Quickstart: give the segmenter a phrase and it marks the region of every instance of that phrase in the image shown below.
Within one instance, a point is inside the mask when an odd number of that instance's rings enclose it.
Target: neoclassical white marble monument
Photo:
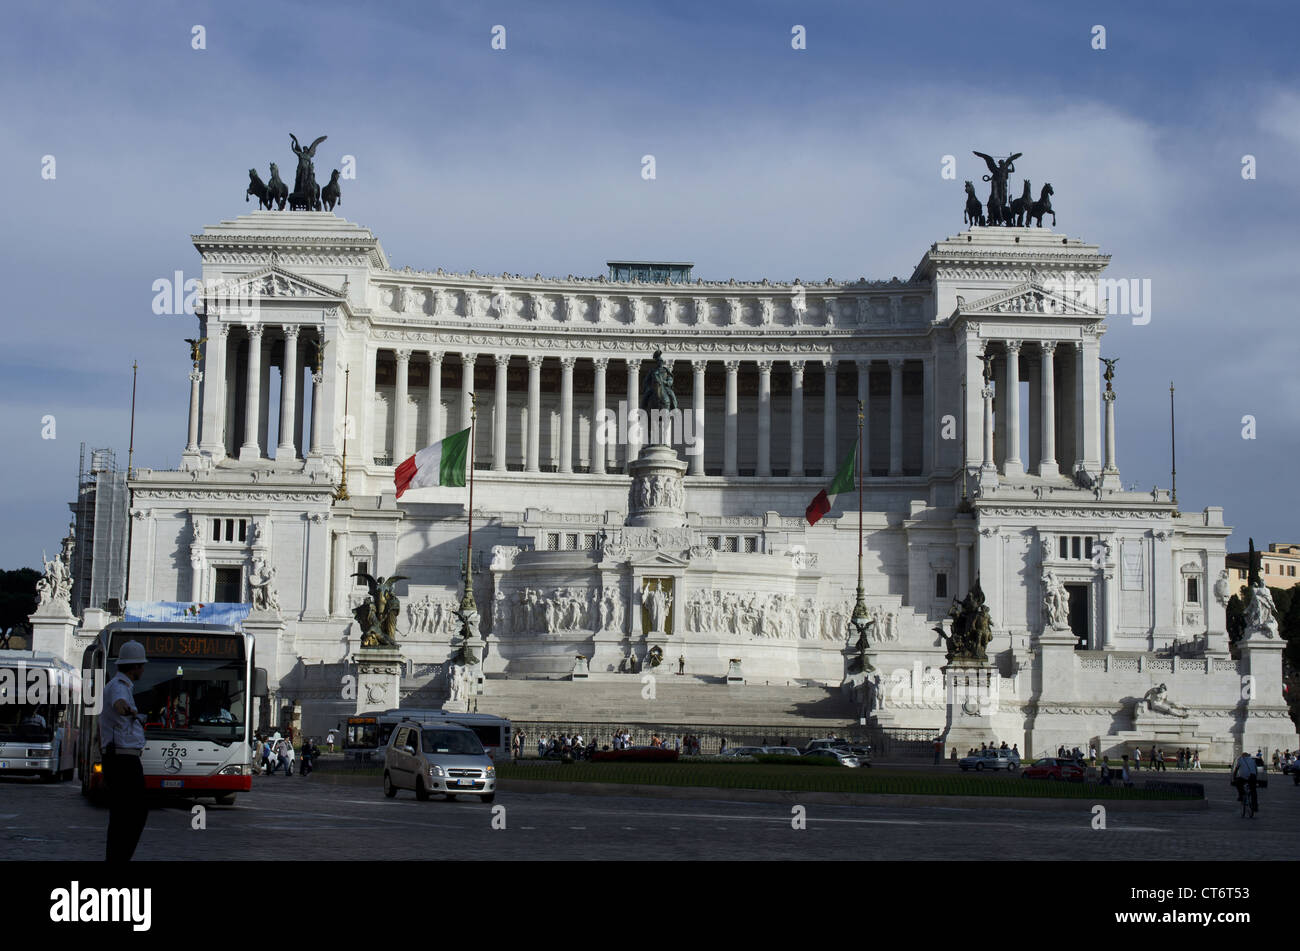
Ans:
[[[485,676],[570,678],[580,655],[594,680],[643,663],[656,645],[672,666],[683,655],[693,674],[840,684],[856,582],[857,516],[847,495],[813,528],[802,512],[855,442],[858,400],[865,404],[865,596],[876,625],[870,658],[882,678],[876,706],[895,726],[942,729],[947,705],[933,686],[945,654],[934,625],[979,576],[992,619],[989,729],[1026,750],[1143,740],[1153,686],[1189,711],[1197,741],[1216,746],[1298,746],[1281,694],[1280,640],[1261,637],[1236,660],[1229,655],[1223,605],[1209,587],[1225,568],[1223,510],[1180,512],[1166,490],[1122,491],[1113,425],[1122,423],[1123,375],[1104,403],[1099,360],[1106,315],[1080,294],[1054,290],[1097,279],[1110,260],[1094,246],[1046,229],[976,228],[931,245],[906,281],[645,283],[394,269],[371,231],[327,213],[254,212],[194,235],[208,297],[198,317],[204,352],[192,378],[185,451],[180,470],[135,472],[129,600],[255,600],[278,619],[259,629],[258,655],[275,693],[329,724],[356,705],[335,695],[359,642],[350,611],[366,594],[353,572],[403,575],[402,688],[443,692],[455,650],[466,519],[466,490],[423,487],[394,500],[393,465],[469,422],[471,391],[478,395],[473,578],[483,620]],[[637,463],[644,438],[620,433],[655,349],[672,364],[691,442]],[[335,500],[346,444],[348,500]],[[1258,692],[1242,700],[1242,677],[1254,677]]]

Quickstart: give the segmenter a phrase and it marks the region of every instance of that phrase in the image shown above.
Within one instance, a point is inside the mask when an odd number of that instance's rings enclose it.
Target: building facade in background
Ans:
[[[877,724],[942,731],[953,712],[941,689],[947,660],[935,625],[979,580],[993,621],[988,732],[1033,751],[1100,741],[1104,750],[1151,737],[1149,692],[1158,685],[1190,712],[1167,737],[1229,755],[1234,744],[1297,746],[1270,659],[1231,656],[1215,582],[1226,572],[1223,510],[1180,512],[1167,491],[1122,490],[1113,427],[1123,424],[1124,376],[1102,382],[1104,311],[1077,289],[1097,280],[1110,260],[1094,246],[1046,229],[976,228],[931,245],[907,279],[839,281],[701,281],[686,265],[612,261],[608,275],[590,279],[394,269],[371,231],[327,213],[254,212],[194,235],[209,296],[197,329],[206,342],[193,374],[187,445],[178,471],[138,470],[131,483],[130,601],[251,601],[250,574],[275,603],[248,616],[275,695],[301,702],[309,731],[356,707],[339,686],[354,668],[360,638],[351,614],[367,592],[355,574],[402,575],[402,695],[427,704],[443,701],[465,550],[467,490],[424,487],[394,499],[394,464],[467,425],[476,394],[473,584],[488,640],[487,682],[570,676],[580,654],[596,678],[625,678],[661,646],[667,663],[718,682],[737,669],[747,682],[839,685],[845,676],[860,547],[856,494],[840,494],[826,518],[809,527],[803,511],[856,445],[862,405],[865,599],[873,619],[871,717]],[[627,466],[645,439],[626,425],[656,350],[668,361],[683,414],[674,437],[685,474],[663,484],[660,500],[629,498]],[[1049,630],[1044,598],[1052,582],[1069,593],[1069,631]],[[681,518],[659,528],[628,526],[628,510],[658,503]],[[1261,676],[1260,696],[1242,702],[1242,678]]]

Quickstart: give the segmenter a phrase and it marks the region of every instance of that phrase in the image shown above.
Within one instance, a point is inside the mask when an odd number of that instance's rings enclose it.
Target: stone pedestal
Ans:
[[[76,619],[65,602],[46,603],[30,616],[29,620],[32,626],[31,648],[37,653],[52,654],[80,667],[80,657],[73,658],[73,637],[76,625]]]
[[[960,756],[965,754],[966,749],[979,747],[981,743],[992,743],[996,739],[991,717],[996,710],[996,687],[992,684],[997,675],[996,669],[987,662],[956,658],[941,669],[944,675],[946,710],[946,720],[943,739],[946,748],[956,747]]]
[[[683,477],[688,467],[687,463],[679,460],[676,451],[671,446],[655,444],[643,447],[638,457],[626,467],[632,478],[629,494],[627,526],[644,527],[680,528],[686,525]]]
[[[741,659],[737,658],[729,659],[726,681],[728,685],[744,685],[744,677],[741,664]]]
[[[571,679],[575,681],[589,679],[589,674],[588,659],[581,655],[577,655],[574,659],[573,670],[572,668]]]
[[[390,648],[361,648],[351,658],[357,669],[357,713],[400,707],[400,679],[404,661],[401,651]]]
[[[272,697],[278,696],[280,679],[287,671],[281,669],[280,652],[286,629],[286,622],[279,612],[254,611],[242,623],[243,630],[255,637],[255,665],[267,671],[268,688]]]
[[[1242,748],[1252,752],[1262,751],[1267,761],[1273,750],[1297,749],[1296,727],[1290,717],[1282,689],[1282,654],[1286,645],[1280,636],[1269,636],[1261,629],[1248,629],[1239,644],[1243,678],[1241,693],[1246,714],[1241,733]]]

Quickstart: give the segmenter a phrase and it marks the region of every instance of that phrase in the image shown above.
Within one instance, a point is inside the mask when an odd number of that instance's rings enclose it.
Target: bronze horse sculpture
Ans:
[[[321,200],[327,211],[333,211],[336,203],[341,205],[341,189],[339,185],[339,170],[335,169],[332,173],[330,180],[326,186],[321,190]]]
[[[284,210],[288,197],[288,188],[280,178],[277,164],[273,162],[270,165],[271,176],[267,186],[268,198],[268,208],[271,201],[275,202],[279,210]]]
[[[1010,205],[1011,214],[1014,219],[1015,226],[1022,227],[1027,223],[1027,218],[1033,203],[1030,181],[1025,178],[1023,192],[1021,197],[1012,201]]]
[[[1051,183],[1046,183],[1043,187],[1039,200],[1033,203],[1026,217],[1026,226],[1030,219],[1036,220],[1037,226],[1041,228],[1043,215],[1049,213],[1052,217],[1052,226],[1056,227],[1056,217],[1049,198],[1054,192]]]
[[[267,186],[263,183],[255,169],[249,169],[250,182],[246,192],[246,203],[251,195],[259,198],[259,209],[271,210],[273,204],[268,196]]]
[[[986,221],[981,204],[975,193],[972,182],[968,180],[965,183],[966,200],[964,214],[964,222],[970,226],[985,226]]]

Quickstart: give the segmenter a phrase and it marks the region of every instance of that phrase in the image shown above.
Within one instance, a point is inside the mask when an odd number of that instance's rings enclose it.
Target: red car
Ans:
[[[1022,776],[1026,779],[1044,779],[1056,781],[1083,782],[1087,771],[1081,761],[1056,758],[1045,758],[1035,761],[1032,765],[1022,768]]]
[[[590,759],[594,762],[668,762],[677,761],[679,756],[676,750],[664,747],[640,746],[619,750],[604,750],[593,753]]]

